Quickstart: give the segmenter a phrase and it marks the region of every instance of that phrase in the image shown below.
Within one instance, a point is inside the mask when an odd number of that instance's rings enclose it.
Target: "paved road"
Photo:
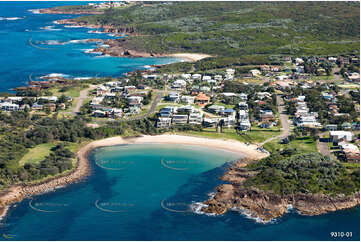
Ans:
[[[328,133],[326,132],[320,134],[320,138],[317,143],[317,148],[320,153],[325,156],[331,157],[331,152],[329,151],[328,144],[328,140],[327,140],[324,138],[323,137]]]
[[[269,142],[276,139],[282,139],[287,137],[291,134],[290,130],[290,126],[288,118],[288,115],[284,113],[285,111],[284,101],[283,100],[279,94],[277,97],[277,105],[278,111],[280,115],[280,119],[282,128],[281,129],[282,131],[280,135],[272,137],[259,144],[260,147]]]
[[[158,104],[161,100],[163,96],[165,91],[162,91],[158,93],[153,102],[151,105],[151,106],[147,113],[139,116],[129,118],[125,118],[122,120],[126,121],[130,121],[143,119],[148,117],[155,112],[156,108]]]
[[[89,91],[93,90],[99,86],[97,85],[90,85],[90,87],[81,91],[80,90],[80,94],[76,101],[76,103],[74,109],[72,110],[72,114],[75,115],[77,115],[80,111],[81,107],[82,107],[85,100],[88,96]]]

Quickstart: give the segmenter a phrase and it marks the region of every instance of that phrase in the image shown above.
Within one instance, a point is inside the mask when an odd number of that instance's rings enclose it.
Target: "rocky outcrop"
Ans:
[[[38,12],[44,14],[68,14],[75,15],[92,14],[90,15],[96,14],[100,14],[104,13],[104,11],[95,9],[82,9],[66,10],[58,8],[50,8],[46,9],[39,9]]]
[[[246,179],[256,174],[255,172],[251,172],[244,168],[246,162],[239,162],[231,166],[227,172],[222,176],[221,180],[232,183],[220,185],[216,189],[216,195],[208,201],[204,202],[205,206],[201,209],[202,212],[214,214],[223,214],[232,209],[242,210],[252,217],[267,221],[280,217],[287,212],[288,208],[291,206],[301,214],[306,215],[318,215],[342,209],[354,207],[360,203],[360,196],[359,192],[349,196],[342,194],[331,196],[323,194],[309,194],[299,193],[292,195],[279,195],[268,191],[264,191],[257,188],[253,188],[245,187],[243,184]]]
[[[129,49],[124,47],[122,41],[115,39],[107,39],[104,44],[108,47],[100,47],[96,48],[91,52],[99,53],[99,52],[103,54],[104,55],[108,55],[118,57],[162,57],[166,55],[160,54],[150,53],[142,51],[132,50]]]

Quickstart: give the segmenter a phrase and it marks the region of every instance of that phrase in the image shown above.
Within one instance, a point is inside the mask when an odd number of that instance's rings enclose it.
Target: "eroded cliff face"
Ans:
[[[235,164],[222,176],[222,180],[231,183],[221,185],[216,188],[216,196],[203,203],[208,206],[203,207],[201,211],[206,213],[223,214],[232,209],[244,211],[252,217],[261,219],[266,222],[276,218],[280,217],[287,212],[290,206],[297,210],[300,214],[307,215],[318,215],[342,209],[354,207],[360,203],[360,196],[359,192],[349,196],[343,194],[332,196],[321,194],[309,194],[299,193],[291,195],[280,195],[253,187],[251,188],[243,186],[244,181],[257,173],[251,172],[244,168],[246,162],[240,162]]]

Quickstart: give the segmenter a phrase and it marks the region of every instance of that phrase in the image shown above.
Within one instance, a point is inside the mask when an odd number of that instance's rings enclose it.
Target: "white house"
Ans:
[[[184,103],[188,104],[192,104],[194,103],[195,97],[193,96],[187,96],[185,95],[181,97],[181,102]]]
[[[235,69],[226,69],[227,76],[228,75],[234,75],[235,71]]]
[[[174,81],[172,85],[172,88],[182,88],[186,87],[186,83],[187,84],[185,80],[179,79],[175,81]]]
[[[353,134],[351,133],[353,132],[347,131],[330,131],[330,137],[333,142],[337,142],[341,139],[345,139],[347,141],[352,141]]]
[[[189,124],[201,124],[203,120],[202,115],[201,113],[191,113],[189,116]]]
[[[172,118],[171,120],[171,118],[163,117],[159,117],[157,121],[157,128],[169,128],[171,125]]]
[[[202,80],[205,81],[211,80],[213,78],[210,76],[205,76],[207,75],[203,76]]]
[[[0,103],[0,106],[2,110],[9,111],[17,111],[19,110],[19,106],[18,104],[14,104],[9,102],[2,102],[4,103]]]
[[[257,69],[252,69],[254,70],[250,70],[250,72],[254,78],[255,77],[261,75],[261,71]]]
[[[184,115],[177,114],[173,115],[172,123],[175,124],[187,124],[188,120],[188,115]]]
[[[200,80],[202,77],[202,75],[200,74],[193,74],[192,77],[193,80]]]

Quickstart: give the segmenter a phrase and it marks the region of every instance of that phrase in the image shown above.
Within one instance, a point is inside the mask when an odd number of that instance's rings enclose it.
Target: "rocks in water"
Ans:
[[[203,212],[213,214],[223,214],[232,209],[244,211],[251,217],[260,219],[266,222],[276,218],[280,217],[287,212],[290,205],[297,210],[300,214],[307,215],[318,215],[342,209],[354,207],[360,203],[360,196],[359,192],[349,196],[342,194],[332,196],[324,194],[311,194],[299,193],[291,195],[282,195],[276,194],[271,191],[264,191],[255,187],[245,187],[243,184],[246,179],[257,174],[257,172],[245,170],[246,163],[238,162],[231,166],[221,179],[232,184],[222,184],[216,188],[216,196],[203,203],[207,205],[200,210]]]

